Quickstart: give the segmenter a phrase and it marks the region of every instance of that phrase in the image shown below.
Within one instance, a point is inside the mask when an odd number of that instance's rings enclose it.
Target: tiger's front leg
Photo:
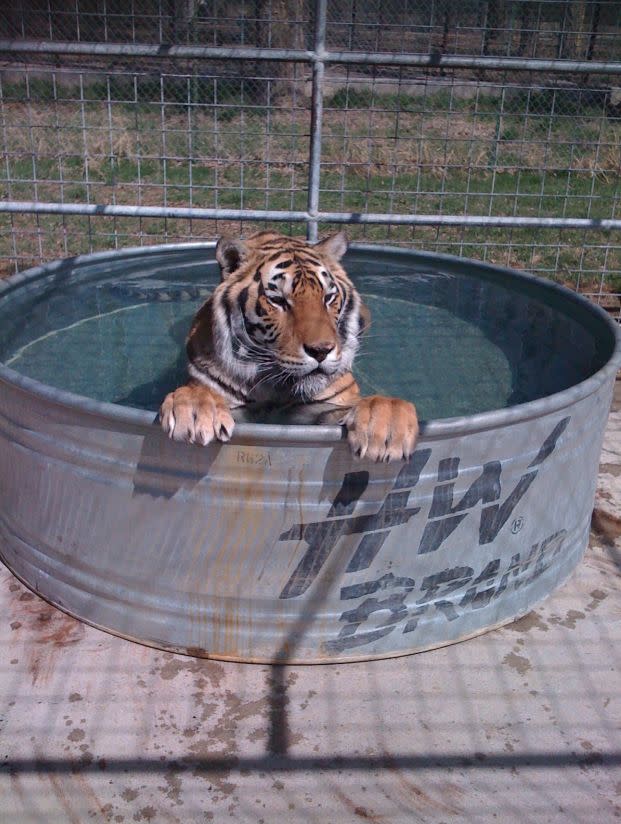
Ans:
[[[376,461],[407,460],[414,452],[419,430],[416,410],[413,404],[404,400],[382,396],[371,396],[358,399],[343,420],[347,430],[348,441],[354,454],[362,458],[366,457]]]
[[[167,395],[160,408],[160,420],[162,427],[171,439],[205,446],[215,439],[226,442],[232,435],[234,424],[229,407],[224,397],[210,388],[194,380]]]

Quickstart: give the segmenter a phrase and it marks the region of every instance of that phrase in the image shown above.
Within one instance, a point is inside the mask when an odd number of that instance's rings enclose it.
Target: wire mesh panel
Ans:
[[[309,128],[308,115],[299,78],[291,78],[287,103],[272,94],[273,77],[255,78],[251,67],[240,66],[242,74],[223,72],[203,63],[198,72],[172,71],[163,73],[115,71],[96,76],[80,70],[41,72],[35,77],[28,73],[12,82],[3,80],[2,113],[8,193],[21,199],[163,205],[167,204],[236,208],[296,207],[305,182],[299,175],[305,164]]]
[[[618,48],[615,41],[618,35],[619,11],[615,2],[556,0],[482,0],[464,0],[458,3],[441,0],[334,0],[329,5],[329,47],[366,51],[407,52],[437,52],[443,54],[490,54],[537,58],[618,59]]]
[[[415,0],[368,3],[357,0],[131,0],[21,0],[0,10],[0,188],[0,258],[7,273],[53,257],[143,243],[211,237],[267,224],[310,237],[347,223],[351,239],[396,243],[476,257],[536,271],[580,289],[618,313],[621,284],[620,202],[621,146],[621,65],[618,44],[621,10],[617,2],[525,2]]]
[[[534,86],[527,76],[478,81],[454,75],[448,84],[441,77],[411,78],[363,74],[353,67],[333,80],[328,73],[324,111],[322,202],[326,210],[418,215],[541,218],[541,228],[490,228],[438,225],[434,227],[375,226],[352,230],[366,239],[408,243],[527,268],[577,285],[597,291],[601,274],[619,275],[621,261],[614,237],[588,236],[584,230],[546,231],[542,223],[549,217],[605,219],[618,214],[621,162],[619,121],[608,115],[606,89],[592,86],[583,93],[548,83]]]

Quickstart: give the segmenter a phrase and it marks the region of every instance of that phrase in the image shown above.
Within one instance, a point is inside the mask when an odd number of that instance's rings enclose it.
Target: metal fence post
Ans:
[[[309,217],[307,224],[307,239],[312,242],[316,242],[318,238],[318,222],[321,164],[321,147],[323,112],[323,93],[326,21],[327,0],[316,0],[315,7],[315,26],[313,56],[312,93],[311,109],[309,169],[307,206]]]

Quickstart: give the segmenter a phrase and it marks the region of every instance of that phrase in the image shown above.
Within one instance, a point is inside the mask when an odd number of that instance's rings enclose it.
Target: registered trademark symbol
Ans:
[[[524,517],[517,517],[513,522],[511,526],[511,533],[516,534],[521,531],[524,525]]]

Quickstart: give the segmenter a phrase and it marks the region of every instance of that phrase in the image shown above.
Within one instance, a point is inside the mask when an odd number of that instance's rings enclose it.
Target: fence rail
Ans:
[[[21,11],[0,12],[0,140],[2,147],[0,223],[5,229],[0,251],[9,271],[49,257],[129,244],[211,237],[223,231],[248,231],[254,222],[270,222],[289,232],[302,222],[311,240],[331,225],[351,224],[352,238],[418,245],[523,267],[565,281],[619,312],[621,287],[621,61],[614,46],[621,31],[619,4],[602,2],[465,2],[459,11],[448,2],[362,4],[320,0],[214,2],[211,18],[205,5],[189,0],[162,8],[151,0],[135,1],[126,15],[111,2],[50,3],[44,17],[28,17],[28,0],[22,0]]]
[[[158,207],[102,204],[70,204],[18,201],[1,201],[0,213],[20,213],[70,215],[188,219],[309,222],[315,221],[342,224],[387,224],[415,226],[443,226],[572,229],[608,231],[621,229],[621,219],[488,216],[482,215],[412,215],[389,213],[384,214],[374,213],[289,211],[238,209],[208,209],[185,207]]]
[[[72,55],[143,58],[213,59],[246,61],[251,60],[345,64],[383,66],[403,66],[439,69],[471,69],[517,71],[546,71],[562,74],[621,74],[621,63],[612,61],[585,61],[532,58],[448,55],[435,52],[430,54],[377,53],[330,51],[325,49],[325,43],[316,46],[314,50],[240,47],[187,46],[182,45],[97,43],[62,41],[20,41],[0,39],[0,53],[38,55]]]

